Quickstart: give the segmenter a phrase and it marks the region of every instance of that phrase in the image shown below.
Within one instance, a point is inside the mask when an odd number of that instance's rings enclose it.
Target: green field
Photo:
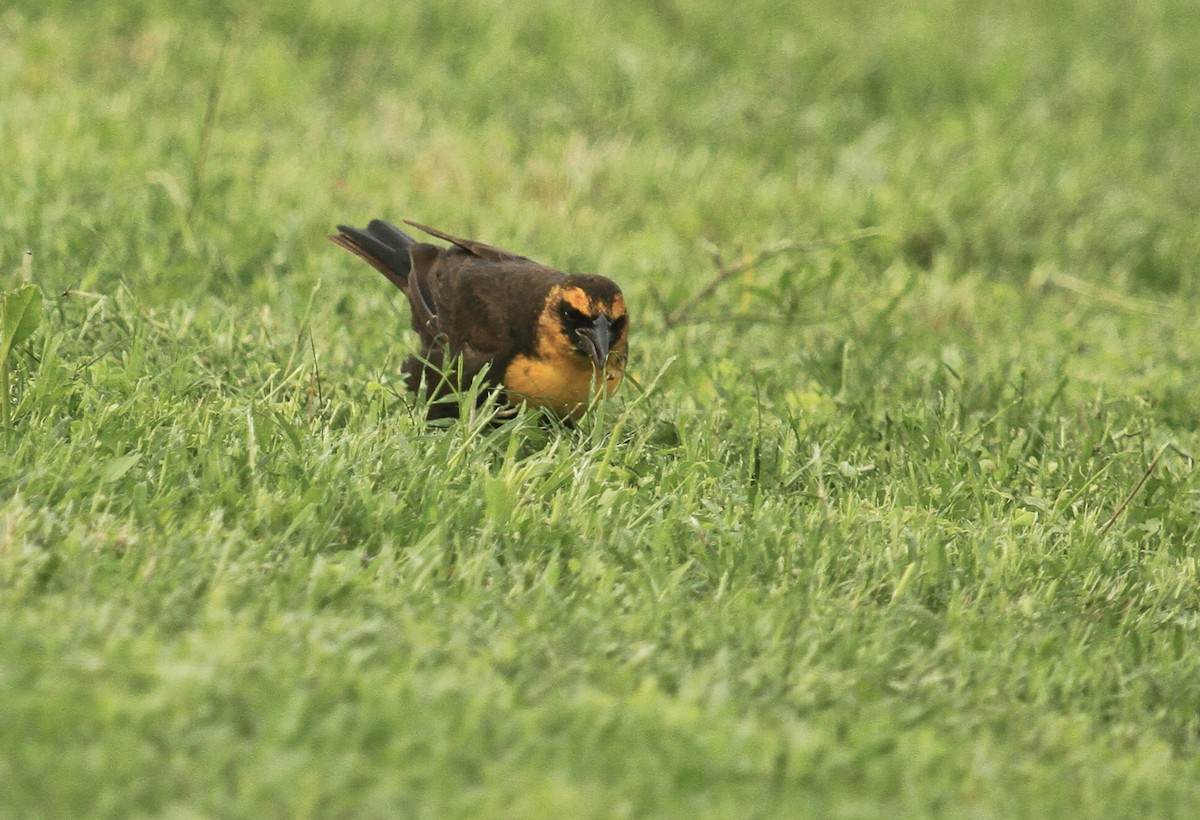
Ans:
[[[296,3],[6,0],[0,11],[0,275],[11,346],[0,436],[0,817],[1188,817],[1200,806],[1200,8],[1189,0],[846,2],[626,2]],[[620,282],[631,304],[632,383],[574,430],[527,415],[497,427],[481,416],[430,429],[398,370],[414,343],[402,294],[325,238],[335,224],[378,217],[419,221]]]

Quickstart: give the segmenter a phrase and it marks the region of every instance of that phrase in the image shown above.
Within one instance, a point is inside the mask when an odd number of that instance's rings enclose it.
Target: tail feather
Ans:
[[[372,220],[364,230],[338,224],[339,234],[329,236],[331,241],[368,262],[399,288],[407,292],[407,285],[412,266],[409,247],[416,242],[409,235],[384,220]]]

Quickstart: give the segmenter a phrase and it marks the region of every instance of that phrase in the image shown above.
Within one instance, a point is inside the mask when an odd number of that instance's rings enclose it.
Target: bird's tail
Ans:
[[[379,271],[400,289],[407,291],[408,280],[412,265],[409,248],[416,243],[414,239],[390,223],[379,219],[371,221],[364,230],[338,224],[339,233],[329,237],[332,242],[362,258]]]

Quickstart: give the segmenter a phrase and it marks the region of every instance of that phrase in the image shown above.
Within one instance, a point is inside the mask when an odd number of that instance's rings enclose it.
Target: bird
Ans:
[[[451,244],[444,246],[419,241],[389,222],[375,218],[364,230],[340,224],[329,240],[366,261],[405,293],[411,309],[412,327],[419,337],[419,351],[404,362],[407,389],[427,399],[427,421],[459,417],[459,393],[481,378],[480,405],[494,392],[509,414],[523,407],[539,408],[570,424],[583,416],[594,398],[610,398],[623,379],[628,353],[628,317],[626,301],[619,287],[610,278],[592,274],[569,274],[495,246],[455,236],[406,219],[406,225]]]

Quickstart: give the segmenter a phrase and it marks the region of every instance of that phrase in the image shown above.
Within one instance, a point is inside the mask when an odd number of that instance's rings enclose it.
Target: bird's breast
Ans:
[[[578,419],[586,411],[593,392],[606,398],[615,391],[622,378],[621,371],[611,368],[602,376],[592,365],[590,360],[580,356],[560,357],[550,360],[520,354],[513,359],[504,372],[503,383],[510,402],[547,409],[563,418]]]

